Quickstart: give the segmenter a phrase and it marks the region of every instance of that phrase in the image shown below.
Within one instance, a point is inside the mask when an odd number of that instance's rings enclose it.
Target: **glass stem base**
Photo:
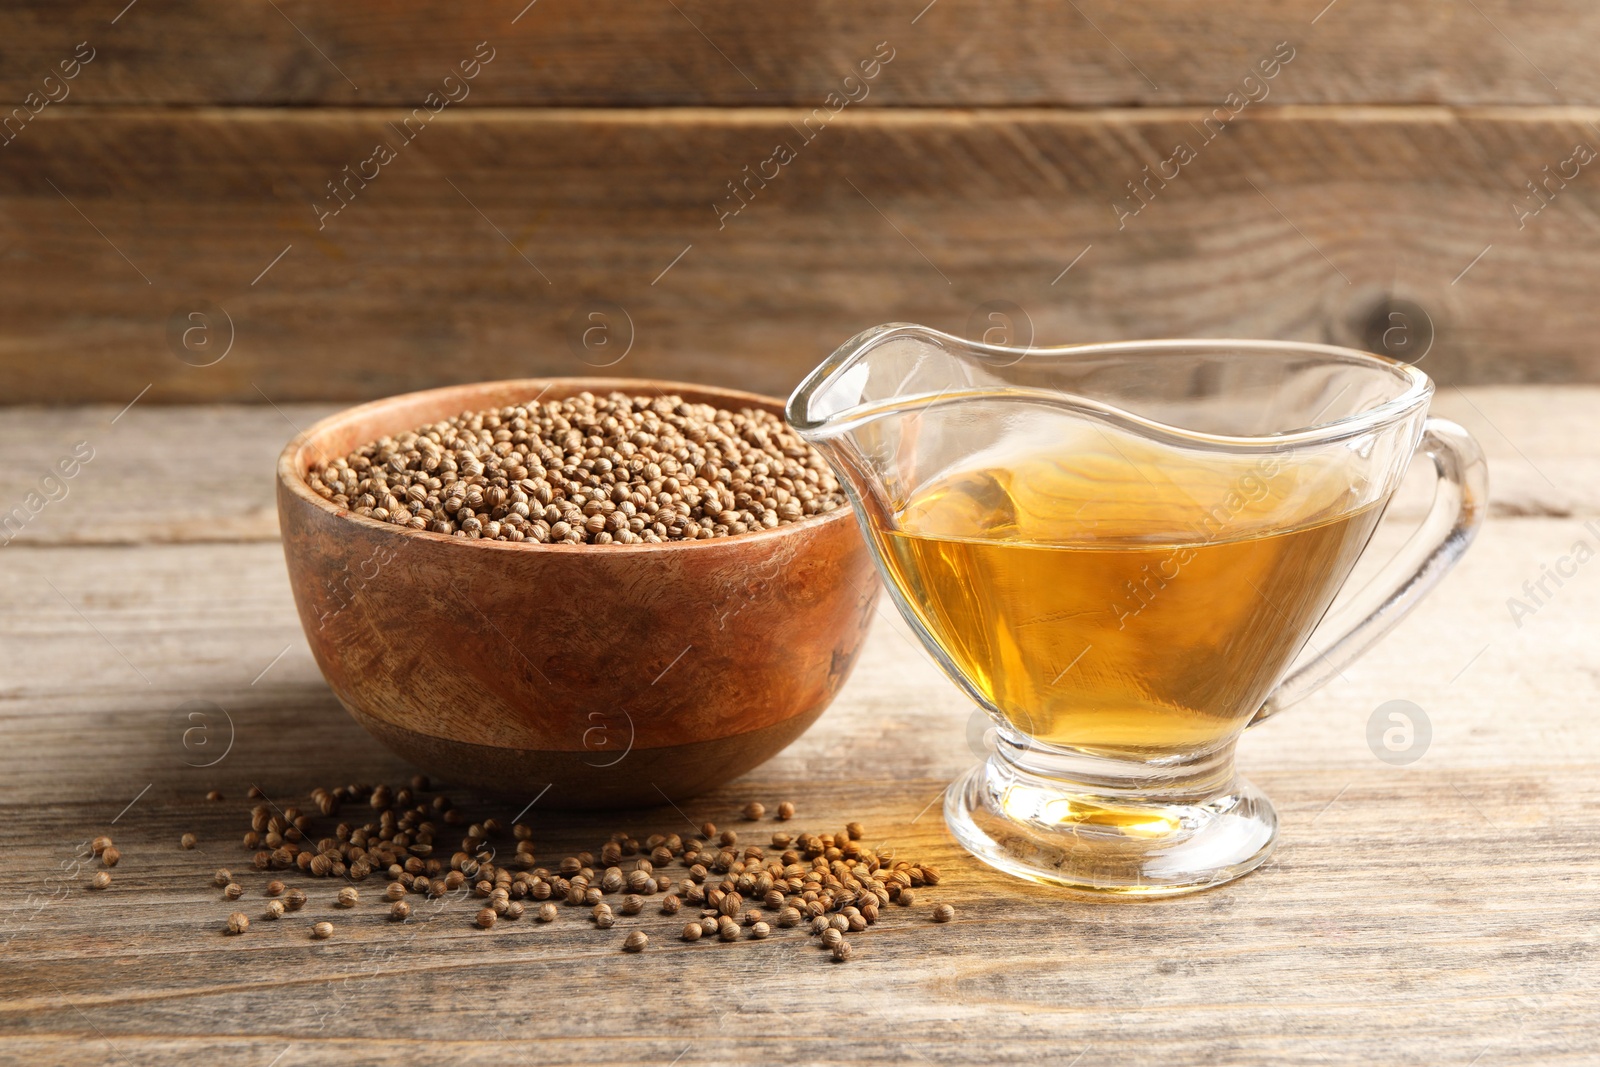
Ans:
[[[1232,747],[1178,768],[1153,768],[1148,764],[1089,756],[1067,756],[1003,742],[1000,749],[950,786],[945,803],[946,823],[956,839],[979,859],[1013,876],[1098,896],[1155,897],[1193,892],[1228,882],[1259,866],[1272,853],[1278,818],[1267,796],[1234,773]]]

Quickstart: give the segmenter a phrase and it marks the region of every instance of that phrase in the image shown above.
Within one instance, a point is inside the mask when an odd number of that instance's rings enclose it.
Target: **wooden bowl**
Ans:
[[[284,448],[277,468],[277,499],[284,550],[299,615],[320,669],[338,699],[358,722],[399,756],[445,779],[531,799],[550,785],[541,805],[588,808],[660,804],[716,787],[770,758],[797,738],[829,705],[857,658],[877,597],[878,579],[849,507],[741,536],[658,544],[588,546],[466,540],[359,517],[312,492],[304,477],[316,460],[345,455],[362,444],[460,414],[583,392],[674,393],[689,401],[782,413],[782,401],[737,391],[638,379],[558,378],[490,382],[407,394],[355,407],[319,422]]]

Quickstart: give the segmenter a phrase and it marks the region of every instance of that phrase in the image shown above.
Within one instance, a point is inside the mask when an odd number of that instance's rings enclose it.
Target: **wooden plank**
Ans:
[[[0,452],[10,460],[0,471],[0,546],[277,541],[278,529],[271,477],[277,455],[292,435],[335,409],[328,404],[152,406],[143,401],[125,411],[112,406],[12,409],[0,421]],[[1600,514],[1600,449],[1569,432],[1600,408],[1600,388],[1580,386],[1450,387],[1438,392],[1432,410],[1463,423],[1484,445],[1491,466],[1491,513],[1500,516],[1586,517]],[[1427,507],[1433,483],[1419,471],[1389,509],[1397,523],[1413,523]],[[60,478],[58,464],[85,444],[94,456],[70,479]]]
[[[1343,680],[1245,739],[1242,766],[1274,797],[1284,821],[1281,851],[1262,872],[1204,895],[1144,905],[1091,905],[1001,877],[963,856],[941,829],[936,802],[944,783],[974,758],[967,705],[886,615],[837,705],[795,746],[742,781],[686,807],[598,819],[532,811],[542,854],[559,856],[617,825],[673,830],[707,817],[729,825],[745,798],[794,799],[806,828],[859,818],[896,849],[940,864],[946,879],[908,914],[897,908],[857,941],[858,959],[834,968],[798,934],[730,945],[682,945],[652,911],[601,934],[567,909],[554,926],[506,923],[487,933],[470,927],[471,902],[450,900],[429,922],[393,928],[370,898],[354,912],[333,911],[329,883],[311,882],[308,912],[226,939],[219,926],[229,910],[206,876],[224,863],[247,881],[246,911],[260,911],[262,875],[243,870],[235,838],[253,781],[286,804],[320,783],[403,778],[409,771],[367,739],[327,695],[299,637],[276,545],[18,547],[0,556],[0,734],[13,760],[0,788],[0,1056],[22,1061],[155,1063],[223,1053],[243,1062],[346,1063],[382,1042],[385,1056],[491,1063],[536,1041],[542,1056],[600,1063],[737,1062],[1040,1062],[1296,1063],[1592,1062],[1598,1046],[1587,1016],[1600,977],[1586,945],[1600,906],[1593,856],[1600,834],[1594,760],[1599,660],[1590,610],[1598,571],[1584,569],[1520,627],[1506,616],[1503,599],[1583,531],[1576,519],[1515,518],[1493,521],[1457,575]],[[1366,749],[1365,723],[1378,702],[1399,697],[1419,702],[1434,720],[1433,747],[1407,768],[1383,765]],[[234,745],[213,768],[191,767],[171,713],[186,699],[210,700],[232,717]],[[112,890],[93,896],[64,868],[80,839],[109,828],[125,852]],[[472,816],[513,817],[521,801],[489,801],[452,788]],[[924,914],[934,896],[957,905],[958,922],[938,928]],[[653,934],[642,957],[616,951],[632,924]],[[331,916],[341,932],[323,944],[305,937],[310,921]],[[254,676],[286,641],[292,647],[262,679]],[[201,835],[197,853],[176,847],[184,831]]]
[[[1590,110],[1287,109],[1261,109],[1204,143],[1202,112],[845,112],[806,142],[799,111],[445,113],[404,144],[389,112],[48,112],[0,156],[0,194],[10,243],[0,253],[0,395],[13,403],[127,402],[150,386],[147,402],[355,400],[444,382],[590,371],[725,383],[779,395],[851,333],[884,320],[915,320],[966,333],[986,302],[1005,299],[1024,310],[1040,343],[1168,335],[1255,335],[1378,343],[1390,325],[1391,291],[1411,301],[1409,337],[1442,383],[1600,380],[1600,309],[1587,293],[1600,261],[1586,224],[1600,209],[1600,185],[1581,173],[1520,230],[1512,208],[1523,182],[1594,136]],[[403,147],[338,213],[325,184],[388,141]],[[732,218],[729,182],[766,161],[780,142],[797,152]],[[1126,186],[1182,143],[1201,153],[1142,202]],[[578,343],[593,322],[608,323],[609,348]]]
[[[8,6],[6,39],[0,42],[0,101],[20,103],[86,39],[97,56],[74,82],[64,103],[416,105],[485,40],[497,58],[472,85],[464,105],[817,105],[886,40],[896,56],[862,101],[866,106],[1066,105],[1073,106],[1212,104],[1226,98],[1281,41],[1296,49],[1292,67],[1269,87],[1274,101],[1305,103],[1541,104],[1594,99],[1600,86],[1584,47],[1600,30],[1600,14],[1580,0],[1485,0],[1477,6],[1349,0],[1262,5],[1233,0],[1200,7],[1180,0],[1127,4],[1096,0],[1066,6],[1033,0],[912,0],[748,6],[725,0],[642,5],[621,0],[511,0],[465,9],[440,2],[315,4],[312,0],[241,0],[222,18],[198,0],[124,7],[114,2],[30,0]]]

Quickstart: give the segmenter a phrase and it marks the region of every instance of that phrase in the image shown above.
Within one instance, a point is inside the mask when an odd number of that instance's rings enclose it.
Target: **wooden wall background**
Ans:
[[[756,5],[715,0],[499,0],[483,3],[274,0],[12,0],[0,19],[0,237],[0,400],[9,403],[352,400],[472,378],[581,373],[627,352],[608,372],[731,384],[779,394],[853,331],[902,318],[965,333],[977,307],[1000,300],[1022,308],[1039,343],[1185,334],[1274,336],[1390,345],[1447,383],[1599,381],[1600,165],[1574,160],[1578,146],[1600,151],[1600,9],[1583,1],[1147,0],[894,0]],[[356,167],[482,43],[494,59],[322,229],[313,206],[345,166]],[[883,42],[893,60],[809,142],[797,130]],[[1294,55],[1209,144],[1195,130],[1268,59],[1286,42]],[[1182,141],[1197,154],[1120,228],[1116,204]],[[735,217],[719,221],[715,206],[782,141],[796,153]],[[71,81],[45,81],[81,44],[94,52]],[[609,348],[574,341],[598,323]]]

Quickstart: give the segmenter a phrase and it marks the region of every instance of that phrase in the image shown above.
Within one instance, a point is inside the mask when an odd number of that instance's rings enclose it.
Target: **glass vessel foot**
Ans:
[[[1234,777],[1224,788],[1199,796],[1132,795],[1104,785],[1090,786],[1029,773],[995,755],[953,783],[945,798],[945,819],[958,843],[990,865],[1014,876],[1101,897],[1147,898],[1195,892],[1233,880],[1260,865],[1271,854],[1276,838],[1277,816],[1269,799],[1245,779]]]

